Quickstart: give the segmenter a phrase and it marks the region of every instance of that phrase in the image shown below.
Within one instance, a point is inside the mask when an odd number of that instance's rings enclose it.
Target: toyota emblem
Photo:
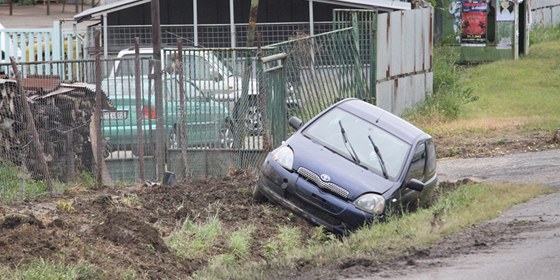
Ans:
[[[321,174],[320,177],[322,181],[329,182],[331,179],[329,175],[325,174]]]

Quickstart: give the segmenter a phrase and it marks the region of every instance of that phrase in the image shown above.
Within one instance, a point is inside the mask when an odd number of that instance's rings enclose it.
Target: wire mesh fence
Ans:
[[[248,24],[235,24],[233,30],[231,25],[225,24],[198,24],[195,31],[195,25],[162,25],[161,29],[162,45],[175,46],[178,39],[182,39],[185,43],[185,47],[194,46],[209,48],[222,48],[245,47],[249,27]],[[108,52],[112,54],[117,54],[120,50],[128,48],[134,45],[135,37],[139,38],[141,46],[151,46],[152,42],[151,35],[151,25],[120,25],[107,27]],[[259,35],[260,45],[266,45],[289,40],[297,36],[306,35],[311,35],[309,22],[292,22],[290,23],[258,23],[256,27],[256,31]],[[313,32],[317,34],[333,30],[333,26],[331,22],[316,22],[313,26]],[[93,51],[93,32],[94,28],[89,28],[87,36],[89,44],[86,47]]]
[[[5,197],[19,197],[32,186],[37,190],[51,188],[45,184],[46,173],[56,182],[73,182],[81,173],[93,174],[97,169],[95,156],[99,149],[92,139],[96,128],[94,119],[97,83],[100,87],[102,102],[98,126],[103,140],[101,155],[112,180],[134,182],[146,180],[158,180],[158,160],[164,160],[166,170],[176,175],[177,179],[227,174],[230,169],[258,169],[267,153],[280,144],[288,135],[287,118],[295,114],[307,121],[318,112],[342,98],[351,97],[366,98],[369,86],[351,27],[314,36],[307,36],[302,33],[288,41],[259,48],[195,48],[179,45],[162,49],[161,69],[156,69],[150,49],[129,49],[113,59],[92,60],[21,63],[17,66],[23,78],[19,83],[12,80],[1,80],[0,135],[2,142],[0,176],[21,172],[25,178],[2,187],[0,193]],[[156,72],[162,73],[162,111],[156,110],[155,77]],[[157,157],[157,133],[163,133],[165,151],[161,159]],[[24,116],[22,103],[30,104],[31,119]],[[37,75],[37,68],[51,68],[50,75]],[[29,124],[33,118],[38,136],[34,136]],[[101,70],[100,80],[96,78],[96,66]],[[0,65],[9,74],[9,65]],[[158,130],[158,122],[162,122],[162,131]]]

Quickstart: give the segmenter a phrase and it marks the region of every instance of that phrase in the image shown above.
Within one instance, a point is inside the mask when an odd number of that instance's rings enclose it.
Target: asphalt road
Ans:
[[[494,280],[509,279],[560,279],[560,192],[542,196],[523,204],[515,206],[507,211],[493,222],[514,223],[535,223],[535,227],[516,236],[515,242],[504,242],[486,251],[437,260],[441,265],[433,267],[407,271],[400,271],[389,278],[402,280],[439,279],[444,280],[451,279],[455,280],[490,279]],[[536,183],[550,186],[560,189],[560,149],[539,152],[525,153],[492,158],[454,159],[440,160],[438,168],[442,180],[455,180],[469,177],[484,181],[522,183]],[[375,277],[370,279],[387,279],[387,274],[382,277]]]

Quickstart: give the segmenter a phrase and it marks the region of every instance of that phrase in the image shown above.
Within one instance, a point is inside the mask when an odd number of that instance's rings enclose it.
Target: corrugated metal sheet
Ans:
[[[432,92],[433,88],[432,51],[432,40],[433,36],[432,29],[433,10],[431,8],[406,11],[400,11],[387,14],[380,14],[378,22],[377,53],[378,62],[377,67],[377,105],[396,114],[400,114],[406,110],[413,107],[419,102],[423,101],[426,95]]]
[[[552,26],[556,26],[560,24],[560,0],[533,0],[529,2],[531,12],[532,26],[545,26],[543,27]]]

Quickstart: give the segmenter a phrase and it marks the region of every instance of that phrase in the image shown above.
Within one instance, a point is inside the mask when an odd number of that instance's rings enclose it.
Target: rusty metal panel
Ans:
[[[401,50],[402,55],[401,62],[402,67],[401,70],[402,73],[410,73],[414,72],[415,60],[414,58],[416,54],[416,39],[415,32],[416,34],[415,26],[417,22],[416,15],[419,14],[419,10],[412,10],[410,11],[401,13],[402,22],[400,34],[402,43],[399,47]]]
[[[378,14],[377,33],[377,80],[382,80],[390,76],[389,69],[389,59],[391,50],[390,46],[389,33],[391,26],[387,12],[379,15]]]
[[[403,58],[402,47],[403,42],[401,37],[402,29],[402,18],[400,10],[399,12],[394,12],[389,14],[391,27],[389,31],[389,46],[388,46],[391,50],[391,54],[389,59],[390,63],[390,76],[398,75],[402,73],[402,68],[401,63]]]
[[[432,71],[432,61],[433,39],[433,15],[434,9],[422,9],[422,18],[421,20],[422,24],[422,28],[423,40],[417,43],[422,45],[424,53],[423,52],[424,64],[423,70],[428,70]]]
[[[415,40],[414,47],[414,70],[415,72],[424,70],[424,58],[425,60],[424,50],[425,48],[423,39],[425,35],[423,33],[423,28],[422,24],[416,24],[412,27],[414,28],[414,33],[413,35]],[[419,23],[423,23],[422,18],[423,14],[421,9],[417,9],[415,15],[415,22]]]
[[[377,85],[377,103],[376,105],[381,108],[388,111],[393,112],[393,103],[394,105],[393,98],[393,85],[392,81],[385,81],[383,82],[378,82]]]

